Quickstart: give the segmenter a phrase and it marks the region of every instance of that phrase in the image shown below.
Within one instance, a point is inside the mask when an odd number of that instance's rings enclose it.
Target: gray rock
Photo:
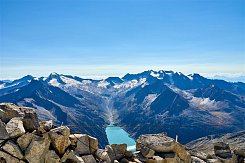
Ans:
[[[17,139],[17,142],[22,151],[25,151],[27,147],[28,147],[31,142],[34,135],[35,134],[29,133],[27,133],[23,135]]]
[[[48,135],[46,134],[42,136],[44,137],[35,136],[34,135],[30,144],[26,150],[25,153],[25,158],[26,158],[28,162],[35,163],[43,163],[44,161],[45,155],[48,153],[50,144],[50,140]]]
[[[223,163],[218,159],[207,159],[207,163]]]
[[[82,158],[83,159],[85,163],[96,163],[96,161],[94,157],[92,156],[94,155],[86,155],[82,156]]]
[[[193,163],[207,163],[205,161],[197,157],[193,156],[191,156],[192,162]]]
[[[215,155],[224,159],[228,159],[232,158],[231,150],[230,149],[229,144],[222,142],[217,142],[215,143],[214,144],[214,151]]]
[[[80,157],[78,153],[72,150],[70,150],[68,149],[64,154],[60,161],[60,162],[65,163],[65,162],[80,163],[87,163],[81,158],[83,157]]]
[[[23,121],[22,119],[24,126],[25,130],[28,131],[32,132],[34,130],[38,129],[39,125],[38,118],[36,113],[35,110],[31,109],[33,108],[21,107],[20,109],[24,114]]]
[[[44,163],[59,163],[60,162],[60,158],[59,157],[54,150],[49,150],[45,156],[45,158]]]
[[[47,132],[51,130],[53,125],[53,121],[51,120],[47,121],[45,121],[39,122],[39,126],[38,131],[42,133],[43,133]]]
[[[24,113],[19,109],[21,108],[15,105],[16,104],[8,103],[0,103],[0,118],[4,123],[8,123],[12,118],[19,117],[24,117]]]
[[[156,156],[159,156],[164,159],[164,163],[178,163],[183,162],[185,161],[181,161],[177,154],[174,152],[170,152],[166,153],[155,153]],[[155,157],[154,155],[153,158]]]
[[[192,141],[185,145],[189,148],[190,151],[196,150],[195,151],[206,153],[204,154],[208,155],[214,155],[214,148],[213,143],[216,142],[223,142],[228,143],[231,150],[232,151],[236,150],[237,149],[244,149],[245,145],[245,130],[240,131],[231,133],[215,135],[211,135],[197,139]]]
[[[190,150],[192,151],[188,151],[190,152],[191,156],[194,156],[203,160],[206,160],[208,156],[206,153],[200,151],[194,150]]]
[[[22,118],[18,118],[18,117],[16,118],[12,118],[6,125],[6,129],[8,133],[11,138],[15,138],[20,136],[24,134],[25,132],[25,131],[22,120],[20,119]]]
[[[4,151],[12,155],[13,156],[19,158],[17,159],[22,159],[23,157],[23,155],[18,145],[17,146],[14,142],[10,141],[7,141],[9,142],[6,142],[2,148]]]
[[[143,162],[138,159],[138,158],[134,158],[133,161],[133,163],[141,163]]]
[[[66,149],[71,143],[69,137],[70,133],[70,129],[66,126],[62,126],[57,128],[56,128],[49,131],[49,135],[51,139],[51,143],[55,150],[58,154],[64,154]]]
[[[109,156],[111,161],[113,162],[115,160],[119,160],[123,158],[127,150],[127,145],[125,144],[114,144],[110,145],[107,145],[105,148],[105,149],[107,152]]]
[[[19,163],[19,160],[16,158],[0,150],[0,162],[3,163]]]
[[[165,161],[167,160],[163,158],[158,156],[153,156],[153,159],[156,160],[157,163],[163,162],[163,163],[167,162],[166,163],[178,162],[176,160],[172,161],[168,162],[170,161]]]
[[[89,136],[89,143],[90,153],[93,154],[98,150],[98,139],[91,136]]]
[[[140,148],[140,151],[144,157],[149,158],[153,157],[155,153],[155,151],[147,147],[143,146]]]
[[[80,154],[83,155],[87,155],[91,154],[90,151],[90,145],[89,136],[85,134],[73,134],[69,136],[70,140],[71,140],[71,144],[76,146],[75,151]]]
[[[185,146],[181,145],[182,144],[177,143],[175,147],[174,151],[178,156],[181,160],[187,163],[191,163],[191,155],[185,150]]]
[[[144,135],[141,135],[137,141],[136,146],[136,150],[141,150],[142,147],[147,147],[155,151],[156,152],[162,153],[163,152],[175,152],[181,160],[187,163],[190,163],[191,161],[191,155],[186,151],[184,146],[180,144],[173,139],[164,135],[165,134],[148,134]]]
[[[101,149],[98,149],[95,154],[96,157],[100,160],[108,162],[111,162],[110,158],[108,154],[105,150]]]
[[[144,162],[151,163],[165,163],[165,161],[165,159],[159,156],[153,156],[153,158],[149,158]],[[166,162],[166,163],[170,163],[171,162]]]
[[[6,129],[6,127],[5,123],[1,121],[1,118],[0,120],[0,140],[5,140],[9,138],[9,135]]]
[[[175,145],[176,147],[177,142],[173,139],[164,135],[165,134],[147,134],[145,135],[141,135],[138,140],[137,138],[136,150],[140,150],[141,146],[145,146],[157,152],[169,152],[174,151]]]

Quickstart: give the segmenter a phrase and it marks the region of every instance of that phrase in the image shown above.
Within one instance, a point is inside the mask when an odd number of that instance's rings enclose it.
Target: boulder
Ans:
[[[9,138],[9,135],[6,129],[6,127],[5,123],[1,121],[1,118],[0,120],[0,140],[5,140]]]
[[[143,146],[140,148],[141,155],[142,154],[144,157],[149,158],[150,158],[154,156],[155,152],[155,151],[147,147]]]
[[[105,150],[101,149],[98,149],[95,154],[96,157],[100,160],[105,161],[110,163],[111,162],[110,158],[108,154]]]
[[[232,158],[231,150],[230,149],[229,144],[222,142],[217,142],[213,144],[214,146],[214,151],[215,155],[219,157],[224,159],[228,159]]]
[[[15,157],[19,159],[23,159],[23,155],[19,147],[14,142],[10,141],[9,141],[7,142],[6,142],[2,148],[4,151]]]
[[[52,128],[53,125],[53,121],[51,120],[47,121],[45,121],[39,122],[39,124],[38,131],[42,133],[44,133],[49,132]]]
[[[71,140],[71,144],[76,147],[75,150],[78,154],[84,155],[88,155],[91,154],[90,151],[90,140],[88,135],[84,134],[73,134],[69,136],[70,140]]]
[[[0,163],[19,163],[19,160],[16,158],[7,153],[4,152],[0,150]]]
[[[23,152],[24,151],[25,151],[27,147],[28,147],[31,142],[34,135],[35,134],[30,133],[26,133],[17,139],[17,143]]]
[[[184,146],[178,143],[176,143],[174,150],[174,151],[178,156],[180,159],[187,163],[191,163],[191,154],[190,156],[189,152],[186,151]]]
[[[96,161],[94,157],[92,156],[94,155],[86,155],[82,156],[82,158],[83,159],[85,163],[96,163]]]
[[[71,143],[69,137],[70,133],[70,129],[66,126],[62,126],[58,127],[49,131],[49,135],[51,139],[51,143],[55,150],[58,154],[64,154],[66,149],[70,144]]]
[[[21,107],[20,109],[24,114],[23,121],[22,119],[24,127],[26,131],[28,131],[32,132],[34,130],[38,129],[39,124],[37,115],[35,111],[36,110],[31,109],[33,108]]]
[[[67,150],[64,154],[60,161],[60,162],[64,163],[68,162],[67,163],[69,162],[76,163],[87,163],[81,158],[83,157],[80,157],[78,153],[72,150]]]
[[[12,118],[19,117],[24,117],[24,113],[21,111],[19,107],[14,104],[10,103],[0,103],[0,118],[4,123],[8,123]]]
[[[191,156],[192,161],[190,162],[195,163],[207,163],[205,161],[197,157],[193,156]]]
[[[165,134],[144,134],[146,135],[141,135],[138,140],[137,138],[136,146],[136,150],[140,150],[140,149],[142,145],[147,147],[157,152],[169,152],[174,151],[175,146],[177,142],[173,139],[164,135]]]
[[[107,145],[105,148],[105,149],[107,152],[109,156],[111,161],[113,162],[115,160],[119,160],[123,158],[127,150],[127,145],[125,144],[114,144],[110,145]]]
[[[50,150],[46,153],[44,163],[59,163],[60,162],[60,158],[59,157],[54,150]]]
[[[132,158],[131,159],[135,162],[137,162],[137,160],[141,162],[145,162],[150,159],[153,159],[151,158],[146,158],[139,152],[141,151],[136,151],[135,153],[134,151]]]
[[[32,140],[30,144],[26,150],[25,153],[25,157],[28,162],[35,163],[43,163],[44,161],[45,155],[48,153],[50,144],[50,140],[48,135],[46,134],[42,136],[44,137],[35,136],[37,135],[33,136]]]
[[[15,138],[20,136],[24,134],[25,132],[25,131],[22,120],[20,119],[22,118],[18,118],[18,117],[16,118],[12,118],[6,125],[6,129],[8,133],[11,138]]]
[[[89,136],[89,143],[90,153],[93,154],[98,150],[98,139],[91,136]]]
[[[184,146],[180,144],[173,139],[164,135],[165,134],[147,134],[145,135],[141,135],[138,140],[137,138],[136,146],[136,150],[141,150],[142,147],[147,147],[159,153],[170,152],[175,152],[181,160],[187,163],[190,163],[191,161],[191,155],[186,151]]]

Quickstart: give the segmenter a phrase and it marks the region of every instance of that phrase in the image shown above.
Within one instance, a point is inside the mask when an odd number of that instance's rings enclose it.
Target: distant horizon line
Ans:
[[[88,79],[101,80],[105,79],[109,77],[117,77],[121,78],[127,74],[137,74],[149,71],[158,72],[163,71],[168,72],[166,71],[171,71],[174,73],[181,73],[186,76],[196,74],[198,74],[206,78],[213,79],[230,80],[239,82],[245,82],[245,73],[235,73],[237,74],[231,73],[215,73],[217,74],[211,73],[200,73],[196,72],[192,73],[184,73],[179,71],[169,70],[145,70],[147,71],[143,71],[136,73],[130,73],[130,72],[119,75],[102,75],[77,75],[64,73],[52,72],[47,75],[33,75],[32,73],[20,76],[21,77],[12,77],[0,78],[1,81],[9,80],[11,81],[22,78],[22,77],[30,75],[37,78],[46,77],[50,76],[53,73],[55,73],[59,75],[65,75],[76,76],[84,79]]]

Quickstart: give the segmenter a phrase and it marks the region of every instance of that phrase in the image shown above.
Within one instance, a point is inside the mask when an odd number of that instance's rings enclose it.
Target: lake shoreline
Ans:
[[[129,136],[128,132],[126,132],[123,128],[118,126],[114,124],[109,124],[106,128],[106,133],[109,144],[127,144],[127,150],[130,151],[135,151],[135,147],[136,143],[134,139],[133,138]]]

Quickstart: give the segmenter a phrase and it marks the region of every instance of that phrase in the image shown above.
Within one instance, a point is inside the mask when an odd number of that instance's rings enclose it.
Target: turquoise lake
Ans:
[[[110,144],[127,144],[127,150],[130,151],[135,151],[135,147],[136,143],[134,139],[130,137],[129,136],[129,135],[125,130],[120,127],[112,125],[109,125],[108,127],[107,125],[106,132],[109,143]]]

